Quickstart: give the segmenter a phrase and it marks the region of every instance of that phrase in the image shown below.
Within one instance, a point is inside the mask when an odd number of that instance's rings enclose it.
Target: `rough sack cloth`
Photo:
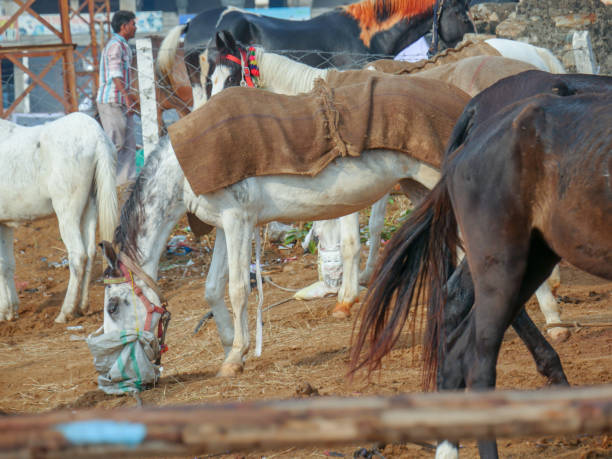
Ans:
[[[239,87],[229,88],[216,95],[200,108],[170,126],[169,134],[173,148],[189,183],[196,194],[204,194],[232,184],[248,177],[262,175],[292,174],[314,176],[337,157],[358,156],[366,149],[386,149],[404,152],[438,168],[442,152],[456,120],[470,97],[462,91],[446,83],[418,78],[410,78],[367,71],[329,72],[326,82],[317,79],[312,93],[290,96]]]
[[[469,40],[460,43],[454,48],[448,48],[429,59],[415,62],[397,61],[389,59],[384,59],[371,62],[365,65],[364,68],[373,68],[378,71],[391,74],[402,75],[411,74],[436,67],[442,65],[459,61],[468,57],[487,55],[490,56],[501,56],[501,54],[493,47],[483,41],[475,41]]]
[[[98,335],[94,333],[87,338],[87,343],[94,358],[94,363],[96,370],[99,374],[98,379],[98,385],[101,390],[108,394],[138,393],[147,387],[156,383],[160,375],[159,366],[154,363],[160,353],[158,341],[152,333],[147,331],[121,330]]]
[[[457,62],[450,63],[431,68],[415,74],[415,76],[447,82],[461,89],[473,97],[480,92],[503,78],[520,73],[525,71],[537,69],[535,66],[520,61],[499,56],[475,56],[463,59]],[[413,78],[412,74],[406,78]]]

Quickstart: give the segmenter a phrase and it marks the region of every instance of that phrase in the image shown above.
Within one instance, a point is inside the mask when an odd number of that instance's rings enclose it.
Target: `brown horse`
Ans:
[[[603,92],[559,96],[544,94],[521,100],[474,124],[457,124],[439,183],[388,244],[362,311],[362,322],[352,354],[352,371],[364,365],[373,370],[397,340],[413,303],[417,307],[426,300],[428,317],[424,359],[426,386],[437,380],[438,389],[493,388],[496,380],[496,364],[503,335],[510,324],[523,313],[523,305],[562,257],[582,270],[612,280],[612,168],[612,94],[608,81],[599,87]],[[450,277],[459,243],[458,230],[462,235],[467,261]],[[498,457],[495,441],[481,441],[478,446],[483,457]],[[367,340],[371,345],[363,361],[359,358]]]
[[[192,92],[184,61],[184,56],[181,48],[175,55],[166,72],[162,75],[157,67],[155,69],[155,80],[157,112],[160,134],[164,131],[162,117],[162,113],[166,110],[175,109],[181,118],[190,113],[193,103]],[[135,96],[136,102],[132,109],[140,114],[139,88],[138,78],[134,77],[132,80],[132,92]],[[158,36],[149,36],[152,42],[153,58],[156,64],[161,43],[164,37]],[[137,66],[136,57],[135,55],[131,66],[133,74],[137,72]]]

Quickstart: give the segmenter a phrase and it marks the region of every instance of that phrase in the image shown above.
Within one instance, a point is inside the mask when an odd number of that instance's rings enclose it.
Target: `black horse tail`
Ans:
[[[463,143],[471,130],[474,123],[474,117],[476,113],[476,107],[478,104],[472,100],[464,109],[454,126],[447,144],[444,157],[444,161],[448,161],[449,158],[452,152],[456,151]]]
[[[422,325],[422,315],[418,314],[419,305],[428,302],[427,321],[428,327],[423,357],[423,383],[425,388],[432,388],[437,368],[439,333],[445,299],[445,284],[455,267],[458,239],[457,224],[444,178],[442,178],[427,197],[413,212],[409,218],[390,240],[387,245],[370,283],[369,290],[359,313],[361,324],[357,335],[353,334],[353,344],[351,349],[349,377],[353,376],[357,370],[366,367],[369,374],[380,367],[382,358],[394,347],[407,320],[411,316],[412,331],[416,330],[417,321]],[[410,315],[410,308],[414,304],[414,311]]]

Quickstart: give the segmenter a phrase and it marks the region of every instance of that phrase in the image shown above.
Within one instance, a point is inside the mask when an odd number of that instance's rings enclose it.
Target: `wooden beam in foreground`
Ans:
[[[60,411],[37,415],[0,417],[0,457],[96,457],[114,455],[148,456],[189,455],[309,446],[327,446],[369,442],[423,441],[440,439],[461,440],[500,437],[517,437],[549,435],[612,433],[612,384],[588,388],[457,393],[409,394],[391,397],[336,398],[316,397],[307,399],[174,407],[152,407],[109,410]]]

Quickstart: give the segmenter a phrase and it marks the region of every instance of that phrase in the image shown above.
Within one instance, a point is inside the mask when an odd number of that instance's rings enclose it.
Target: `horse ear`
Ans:
[[[115,271],[118,267],[118,262],[117,256],[114,249],[112,245],[109,241],[102,241],[98,244],[105,259],[111,270]]]
[[[233,36],[230,31],[224,30],[220,30],[222,31],[217,32],[215,37],[217,50],[220,52],[229,53],[236,51],[237,46],[235,40]]]

